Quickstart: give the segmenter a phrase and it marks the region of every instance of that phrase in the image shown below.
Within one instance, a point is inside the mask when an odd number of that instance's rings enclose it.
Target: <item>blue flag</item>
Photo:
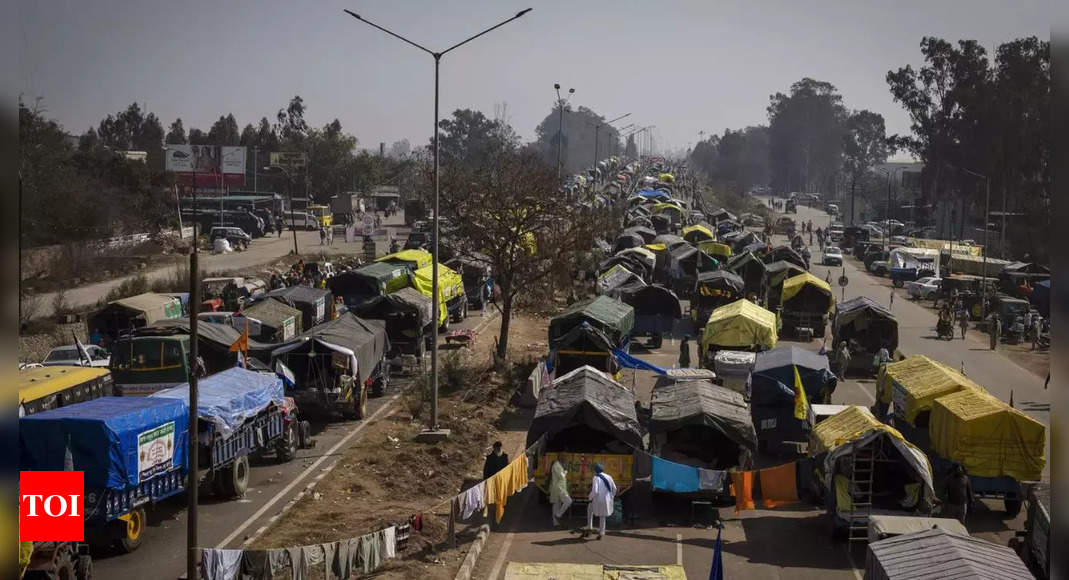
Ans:
[[[718,532],[715,545],[712,566],[709,577],[709,580],[724,580],[722,554],[722,541],[721,537],[722,529],[722,525],[718,527]]]

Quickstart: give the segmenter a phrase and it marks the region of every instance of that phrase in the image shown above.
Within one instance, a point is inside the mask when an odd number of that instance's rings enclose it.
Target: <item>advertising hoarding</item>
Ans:
[[[165,169],[175,173],[179,183],[192,183],[195,174],[197,186],[244,185],[246,169],[246,148],[238,146],[194,145],[177,144],[166,147]]]

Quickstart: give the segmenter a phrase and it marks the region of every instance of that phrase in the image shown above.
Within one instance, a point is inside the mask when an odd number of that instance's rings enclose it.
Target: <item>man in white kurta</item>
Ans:
[[[568,492],[567,472],[559,459],[555,459],[551,467],[550,498],[552,506],[553,526],[559,526],[559,519],[568,509],[573,501]]]
[[[614,507],[614,500],[617,488],[611,476],[605,473],[601,464],[594,464],[595,473],[588,498],[590,502],[588,508],[588,529],[593,529],[593,519],[595,515],[599,517],[599,525],[598,539],[602,538],[606,531],[606,520],[608,516],[612,515]]]

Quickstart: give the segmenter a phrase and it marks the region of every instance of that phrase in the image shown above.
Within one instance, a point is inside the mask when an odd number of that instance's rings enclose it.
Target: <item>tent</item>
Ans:
[[[676,320],[682,318],[682,309],[679,298],[671,290],[659,285],[629,286],[620,293],[620,300],[634,309],[635,320],[633,334],[662,334],[671,332]]]
[[[715,235],[710,227],[704,224],[696,224],[683,228],[683,238],[689,242],[695,244],[704,241],[715,241]]]
[[[745,281],[745,291],[761,295],[764,284],[766,268],[764,262],[751,252],[746,252],[737,255],[732,258],[725,267],[726,270],[736,273]]]
[[[724,469],[737,466],[741,448],[756,451],[757,439],[751,419],[748,405],[742,394],[714,384],[708,380],[683,380],[657,386],[651,395],[651,416],[649,428],[656,455],[678,463],[716,469]]]
[[[433,304],[430,298],[412,288],[404,288],[394,293],[376,298],[353,311],[357,316],[366,320],[384,320],[387,336],[391,346],[397,349],[389,351],[395,355],[398,351],[408,354],[423,354],[425,332],[430,332]]]
[[[782,285],[786,279],[805,273],[805,269],[792,262],[783,260],[779,260],[766,264],[766,307],[773,312],[780,304],[782,292]]]
[[[1032,580],[1034,576],[1012,548],[966,535],[935,528],[908,534],[900,535],[869,543],[865,564],[865,580],[929,580],[957,579],[1000,580]]]
[[[639,227],[652,228],[652,223],[648,217],[640,213],[633,214],[629,213],[626,222],[626,227],[630,228],[633,227]]]
[[[763,257],[763,261],[767,264],[778,261],[786,261],[796,265],[800,268],[805,269],[806,267],[805,260],[798,252],[787,246],[777,246],[768,251]]]
[[[639,234],[625,231],[615,239],[611,251],[614,254],[626,249],[638,247],[644,245],[645,241]]]
[[[645,246],[640,247],[634,247],[622,250],[614,254],[617,256],[627,256],[642,263],[645,269],[652,272],[656,264],[657,260],[656,254]]]
[[[774,314],[747,300],[742,299],[720,307],[712,312],[704,328],[701,340],[701,360],[705,360],[705,355],[711,347],[718,347],[739,350],[761,350],[774,348],[777,340],[776,321]]]
[[[827,313],[831,311],[834,305],[835,301],[830,285],[826,282],[808,272],[803,273],[784,280],[781,294],[780,305],[785,312]],[[820,329],[818,336],[822,334],[824,329]]]
[[[560,314],[551,319],[549,327],[549,341],[551,348],[570,331],[585,322],[601,332],[608,338],[613,346],[618,346],[624,343],[634,326],[635,316],[633,307],[607,296],[599,296],[575,303]]]
[[[954,254],[950,256],[947,265],[950,271],[956,274],[968,274],[980,276],[984,276],[985,268],[985,258],[978,256]],[[1011,264],[1011,261],[996,259],[988,257],[986,260],[986,277],[998,277],[1002,272],[1005,267]]]
[[[680,246],[685,246],[690,247],[689,242],[680,236],[673,234],[661,234],[654,238],[652,243],[657,244],[664,244],[669,251],[673,250]]]
[[[234,367],[198,380],[198,404],[197,412],[199,419],[212,424],[217,432],[224,438],[229,437],[230,433],[271,405],[282,408],[283,404],[283,380],[277,376]],[[183,402],[188,402],[190,397],[190,384],[185,384],[155,392],[149,397],[157,398],[176,399]]]
[[[865,353],[877,353],[881,347],[887,349],[889,353],[894,353],[898,346],[898,323],[891,312],[867,297],[861,296],[837,305],[833,322],[833,345],[837,345],[842,341],[854,341],[863,348]]]
[[[545,434],[549,451],[566,446],[572,451],[597,452],[607,448],[629,453],[632,448],[643,449],[643,435],[635,410],[635,399],[631,390],[616,382],[608,375],[589,366],[583,366],[555,379],[552,384],[540,391],[534,417],[527,432],[527,446],[531,446]]]
[[[389,347],[385,323],[379,320],[364,320],[347,311],[336,319],[310,329],[290,342],[282,344],[273,350],[271,354],[272,358],[287,357],[286,364],[298,377],[310,377],[316,371],[310,361],[315,359],[315,355],[332,355],[336,353],[346,360],[346,373],[356,378],[358,383],[362,384],[372,375],[375,368],[383,358]]]
[[[733,253],[731,245],[713,241],[700,241],[695,245],[698,249],[722,261],[726,261],[730,259]]]
[[[332,318],[334,308],[333,295],[330,291],[303,286],[294,286],[275,290],[266,295],[277,299],[302,312],[302,327],[307,330]]]
[[[409,249],[377,258],[374,262],[394,264],[405,266],[414,271],[431,265],[433,261],[432,254],[426,250],[418,249]]]
[[[346,305],[352,308],[376,297],[396,291],[409,285],[409,275],[410,271],[406,266],[384,262],[375,262],[350,271],[343,272],[328,279],[327,284],[334,296],[342,297]]]
[[[912,355],[900,361],[887,364],[877,378],[876,392],[877,398],[886,404],[894,403],[894,415],[909,424],[919,428],[927,428],[929,424],[928,413],[932,411],[934,401],[941,397],[964,390],[983,392],[983,388],[957,371],[944,364],[922,355]]]
[[[941,457],[962,464],[971,477],[1011,477],[1018,481],[1040,481],[1045,464],[1046,427],[1042,423],[987,394],[973,390],[963,390],[937,399],[933,402],[929,427],[932,451]]]
[[[727,220],[733,221],[737,220],[737,217],[729,211],[723,208],[715,210],[709,214],[710,219],[711,219],[716,223]]]
[[[628,269],[624,264],[615,264],[612,267],[598,275],[597,279],[596,288],[598,293],[613,296],[617,295],[626,288],[629,289],[635,289],[640,288],[646,285],[642,277]]]
[[[266,342],[277,343],[289,340],[300,334],[303,330],[302,324],[302,312],[274,298],[266,298],[243,308],[242,311],[246,316],[260,320],[261,333],[258,339]]]
[[[229,352],[229,348],[240,338],[241,333],[230,325],[213,323],[204,321],[198,321],[198,335],[201,347],[208,347],[219,353],[223,354],[230,361],[236,360],[236,355]],[[150,326],[137,329],[134,336],[172,336],[178,334],[191,334],[190,322],[188,318],[175,319],[158,321]],[[269,356],[271,351],[279,345],[275,343],[261,342],[251,337],[248,343],[250,355],[266,360]]]
[[[178,297],[162,294],[145,293],[109,302],[105,307],[92,315],[89,320],[88,325],[89,329],[98,328],[103,332],[114,337],[126,330],[147,326],[159,321],[179,318],[183,316],[182,302]]]
[[[463,279],[461,275],[444,264],[438,264],[437,271],[438,290],[439,326],[443,325],[451,314],[450,307],[455,311],[458,307],[456,305],[458,300],[466,300]],[[430,265],[413,271],[410,277],[412,286],[424,295],[433,299],[434,281],[434,266]]]
[[[606,273],[616,266],[619,265],[634,273],[647,282],[652,280],[652,268],[644,260],[640,255],[624,253],[611,256],[599,263],[597,270],[599,275]]]
[[[757,353],[751,378],[753,395],[756,399],[760,390],[778,384],[787,385],[793,389],[794,381],[794,369],[797,368],[807,399],[812,403],[829,401],[837,386],[838,379],[830,370],[827,358],[812,351],[793,346],[780,346],[771,350]]]

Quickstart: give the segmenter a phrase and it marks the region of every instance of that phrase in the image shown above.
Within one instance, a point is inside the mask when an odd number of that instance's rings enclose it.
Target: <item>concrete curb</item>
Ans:
[[[456,575],[454,580],[470,580],[476,564],[490,532],[490,527],[486,524],[482,524],[479,529],[470,549],[469,550]]]

